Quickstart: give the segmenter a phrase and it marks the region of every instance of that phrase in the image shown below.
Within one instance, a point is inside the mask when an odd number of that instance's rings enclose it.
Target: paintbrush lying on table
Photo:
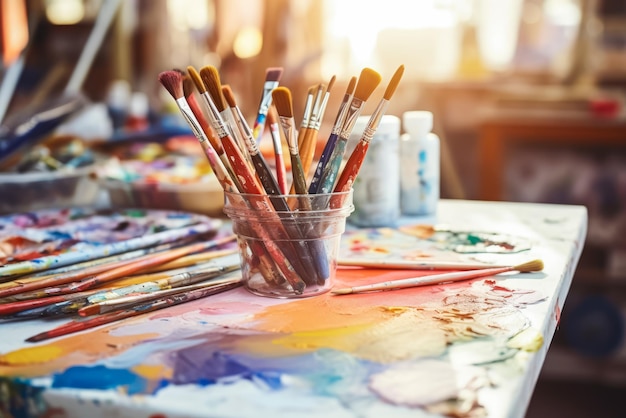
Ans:
[[[48,331],[46,331],[26,339],[27,342],[37,342],[81,331],[94,328],[101,325],[136,316],[199,299],[235,288],[241,285],[240,281],[216,287],[212,287],[197,289],[168,296],[148,302],[144,302],[124,310],[106,313],[90,317],[83,320],[75,320]]]
[[[514,266],[467,271],[454,272],[418,277],[388,281],[384,282],[346,288],[335,289],[331,292],[336,295],[343,295],[355,293],[361,293],[386,290],[394,290],[399,289],[458,281],[490,276],[512,271],[525,272],[535,272],[543,270],[544,266],[542,260],[533,260],[522,264]]]

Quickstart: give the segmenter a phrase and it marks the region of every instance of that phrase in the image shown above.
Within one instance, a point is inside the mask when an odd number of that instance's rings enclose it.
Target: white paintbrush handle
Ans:
[[[373,284],[369,285],[357,286],[351,288],[351,293],[355,293],[371,291],[399,289],[404,288],[421,286],[469,279],[494,275],[512,270],[512,267],[500,267],[502,268],[481,269],[483,270],[454,272],[396,280]]]
[[[459,261],[439,261],[435,262],[429,261],[401,260],[394,261],[384,260],[370,260],[360,259],[340,258],[337,262],[339,266],[349,266],[369,268],[398,269],[425,270],[472,270],[507,267],[509,266],[504,265],[478,263],[471,263]]]

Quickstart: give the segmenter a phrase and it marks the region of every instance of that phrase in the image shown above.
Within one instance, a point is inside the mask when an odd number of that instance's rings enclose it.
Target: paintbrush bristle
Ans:
[[[183,75],[179,72],[175,70],[170,70],[159,73],[158,78],[159,81],[163,86],[171,95],[176,100],[184,97],[183,84]]]
[[[272,93],[273,102],[279,115],[283,117],[292,118],[293,116],[292,98],[291,91],[287,87],[281,86],[273,90]]]
[[[379,73],[369,68],[364,68],[361,72],[357,82],[355,90],[354,97],[363,101],[367,101],[370,96],[379,84],[382,78]]]
[[[328,84],[328,87],[326,89],[326,93],[330,93],[331,90],[334,85],[336,80],[336,76],[334,74]]]
[[[404,65],[400,65],[392,77],[387,87],[383,96],[384,100],[390,100],[394,93],[402,77],[404,70]]]
[[[228,104],[231,108],[235,108],[237,106],[233,91],[232,90],[229,85],[222,85],[222,92],[225,99]]]
[[[283,72],[283,68],[281,67],[269,67],[271,68],[267,68],[266,73],[265,81],[268,81],[275,82],[279,81],[281,77]]]
[[[352,95],[354,92],[357,80],[357,78],[356,76],[352,76],[348,84],[348,86],[345,93],[347,95]]]
[[[535,259],[537,260],[532,260],[522,264],[514,266],[513,269],[522,272],[534,272],[543,270],[544,266],[543,261],[539,259]]]
[[[200,94],[203,94],[206,90],[206,88],[197,70],[192,66],[188,66],[187,71],[191,79],[195,85]]]
[[[210,65],[203,67],[200,71],[200,75],[209,93],[218,111],[221,112],[226,109],[226,103],[222,93],[221,87],[221,83],[219,73],[216,67]]]
[[[190,76],[188,75],[184,75],[183,78],[183,89],[185,98],[188,98],[193,95],[193,94],[195,90],[194,83]]]

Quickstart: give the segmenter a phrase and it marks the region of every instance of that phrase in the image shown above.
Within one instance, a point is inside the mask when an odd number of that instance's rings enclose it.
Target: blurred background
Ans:
[[[0,4],[2,75],[0,87],[0,121],[4,123],[54,99],[77,91],[91,103],[105,106],[110,119],[116,107],[125,112],[123,121],[101,129],[97,119],[77,128],[95,144],[111,145],[111,138],[173,136],[172,125],[159,125],[172,112],[173,100],[156,80],[161,70],[216,65],[224,84],[230,84],[248,121],[254,121],[267,67],[284,67],[281,83],[292,90],[295,116],[302,113],[308,87],[337,76],[319,138],[326,138],[349,80],[367,66],[381,73],[384,83],[371,97],[380,97],[387,81],[401,63],[406,71],[387,113],[399,116],[408,110],[428,110],[434,113],[434,131],[441,139],[441,197],[452,199],[503,200],[585,205],[589,211],[589,227],[583,255],[527,416],[619,416],[620,396],[626,387],[626,346],[623,339],[626,302],[626,124],[624,105],[626,89],[626,1],[618,0],[160,0],[3,0]],[[9,189],[0,189],[3,202],[13,198]]]

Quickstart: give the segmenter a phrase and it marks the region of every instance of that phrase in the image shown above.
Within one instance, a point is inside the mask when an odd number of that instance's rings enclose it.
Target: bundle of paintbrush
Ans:
[[[332,251],[322,237],[329,223],[324,221],[302,220],[311,213],[341,208],[346,204],[352,184],[360,168],[367,146],[402,76],[403,65],[394,74],[367,128],[355,154],[341,171],[348,138],[365,103],[381,81],[381,75],[369,68],[364,68],[358,78],[351,79],[336,117],[333,129],[311,179],[307,175],[312,165],[319,131],[335,79],[334,75],[328,84],[321,83],[309,89],[301,122],[297,131],[290,89],[279,85],[283,70],[277,67],[267,69],[264,85],[253,128],[249,127],[235,99],[235,92],[227,85],[222,85],[217,67],[205,66],[198,72],[192,67],[187,67],[188,75],[195,85],[204,105],[204,113],[192,108],[195,99],[190,98],[183,87],[185,75],[175,70],[162,72],[158,79],[172,96],[196,136],[227,196],[225,211],[233,220],[240,243],[244,282],[258,271],[268,285],[282,287],[277,296],[301,295],[326,289],[335,267],[335,260],[327,252]],[[267,163],[259,148],[266,120],[269,120],[275,154],[275,169]],[[292,185],[287,185],[280,134],[276,128],[280,123],[289,151]],[[243,222],[238,210],[250,217],[249,222]]]
[[[61,335],[120,319],[217,293],[239,286],[241,282],[241,275],[226,274],[240,269],[239,263],[231,259],[238,250],[230,247],[236,236],[229,235],[207,240],[207,233],[214,235],[216,231],[212,229],[203,230],[201,224],[190,227],[157,233],[107,245],[96,246],[90,251],[77,251],[20,262],[16,262],[2,266],[2,274],[9,279],[0,285],[0,319],[9,320],[53,317],[63,315],[97,316],[87,321],[81,321],[79,327],[63,328],[63,333],[55,330],[45,333],[45,338]],[[33,267],[40,265],[58,265],[63,266],[40,271]],[[107,250],[119,249],[113,256],[103,257]],[[40,336],[32,341],[44,339]],[[19,274],[27,271],[31,274]]]

